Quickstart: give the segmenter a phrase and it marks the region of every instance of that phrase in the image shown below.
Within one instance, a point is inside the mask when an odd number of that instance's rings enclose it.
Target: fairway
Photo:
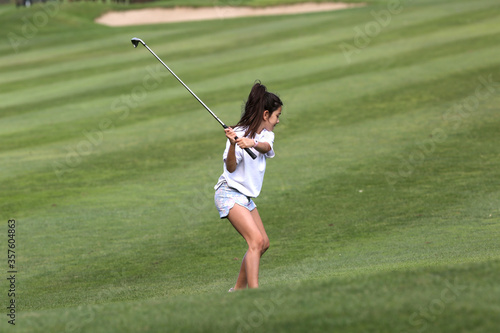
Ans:
[[[93,20],[109,10],[154,7],[154,3],[128,6],[82,2],[37,4],[29,8],[0,5],[0,23],[3,39],[0,49],[0,219],[3,224],[0,247],[4,254],[0,270],[1,332],[454,332],[496,332],[499,326],[500,304],[500,5],[498,0],[435,0],[367,1],[364,6],[335,11],[279,16],[233,18],[164,24],[112,27],[96,24]],[[233,286],[247,245],[227,220],[220,220],[213,200],[214,186],[223,169],[222,159],[226,138],[219,124],[144,47],[132,47],[131,37],[139,37],[228,125],[236,124],[253,82],[260,80],[285,103],[273,146],[277,156],[268,161],[262,192],[255,200],[272,244],[261,260],[259,289],[226,293]],[[247,1],[228,4],[258,6],[299,1]],[[164,1],[162,5],[201,5],[203,1]]]

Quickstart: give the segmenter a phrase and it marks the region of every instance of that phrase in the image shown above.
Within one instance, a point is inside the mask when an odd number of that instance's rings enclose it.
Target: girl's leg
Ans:
[[[246,263],[245,257],[246,259],[246,252],[243,258],[239,273],[234,289],[243,289],[247,288],[248,283],[246,271],[245,267]]]
[[[253,218],[255,223],[264,237],[264,244],[261,253],[261,257],[269,247],[269,239],[264,228],[262,221],[258,212],[257,207],[250,212]],[[243,258],[240,270],[236,284],[234,289],[245,289],[248,283],[247,278],[245,267],[245,261],[246,253]]]
[[[270,245],[269,239],[266,232],[259,214],[257,208],[256,208],[251,211],[252,218],[253,216],[254,221],[259,229],[264,238],[264,247],[263,245],[261,256],[266,252]]]
[[[246,241],[248,245],[248,249],[242,262],[242,267],[244,267],[244,271],[240,271],[239,282],[243,284],[246,274],[246,278],[249,288],[258,288],[258,279],[260,259],[266,244],[267,235],[262,233],[256,221],[254,219],[254,215],[247,209],[237,204],[235,204],[229,213],[228,218],[234,227],[242,236]]]

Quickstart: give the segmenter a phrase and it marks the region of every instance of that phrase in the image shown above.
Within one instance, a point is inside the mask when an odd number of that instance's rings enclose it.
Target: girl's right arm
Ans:
[[[229,139],[230,143],[229,151],[228,152],[225,163],[226,163],[226,169],[231,173],[235,171],[237,166],[235,150],[236,141],[234,139],[236,136],[232,128],[227,128],[225,129],[226,137]]]

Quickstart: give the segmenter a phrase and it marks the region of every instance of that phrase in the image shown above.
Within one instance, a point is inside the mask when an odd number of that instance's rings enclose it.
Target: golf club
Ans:
[[[146,44],[142,39],[137,38],[133,37],[131,41],[135,49],[140,42],[144,46],[155,56],[157,60],[161,62],[166,69],[189,91],[192,95],[192,96],[196,98],[200,104],[204,106],[207,111],[217,120],[224,129],[229,127],[223,123],[210,109],[180,78],[153,52]],[[249,148],[245,148],[245,151],[254,159],[257,157],[253,151]],[[238,137],[234,138],[238,140]]]

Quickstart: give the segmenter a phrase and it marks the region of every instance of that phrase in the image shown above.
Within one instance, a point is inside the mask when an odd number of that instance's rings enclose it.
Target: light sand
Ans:
[[[359,6],[359,4],[333,3],[301,3],[303,4],[285,5],[258,8],[250,7],[220,7],[216,6],[195,8],[187,7],[163,8],[157,8],[133,10],[116,12],[109,12],[96,19],[97,23],[110,26],[123,26],[165,23],[221,19],[250,16],[282,15],[337,10]]]

